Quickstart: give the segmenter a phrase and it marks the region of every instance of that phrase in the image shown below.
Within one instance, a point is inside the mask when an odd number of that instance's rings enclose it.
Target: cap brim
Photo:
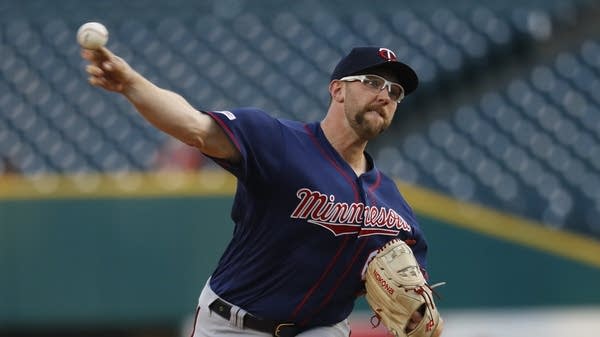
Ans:
[[[393,61],[389,62],[384,62],[374,66],[363,69],[354,74],[364,74],[369,71],[380,69],[385,69],[390,71],[397,76],[397,79],[400,85],[401,84],[405,91],[405,96],[415,91],[418,86],[418,77],[415,71],[409,66],[401,62]]]

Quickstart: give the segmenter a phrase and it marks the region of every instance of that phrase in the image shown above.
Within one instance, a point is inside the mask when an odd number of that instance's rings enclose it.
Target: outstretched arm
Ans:
[[[86,71],[89,75],[89,82],[93,85],[124,95],[135,107],[141,115],[157,128],[187,144],[198,148],[205,154],[232,162],[237,162],[240,158],[240,154],[221,128],[211,117],[196,110],[181,96],[171,91],[160,88],[131,68],[128,63],[104,47],[96,50],[82,49],[81,56],[91,63],[86,66]]]

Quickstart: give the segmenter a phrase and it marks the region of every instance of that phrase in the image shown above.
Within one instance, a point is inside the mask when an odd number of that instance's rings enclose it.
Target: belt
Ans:
[[[243,326],[250,329],[268,333],[276,337],[293,337],[302,331],[293,323],[279,323],[255,317],[248,313],[243,317]],[[232,306],[219,298],[209,305],[209,309],[227,320],[230,320]]]

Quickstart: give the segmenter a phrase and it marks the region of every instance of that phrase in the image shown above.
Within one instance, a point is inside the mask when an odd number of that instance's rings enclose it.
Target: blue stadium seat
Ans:
[[[247,49],[257,52],[260,50],[260,45],[262,41],[266,41],[273,36],[258,17],[249,13],[245,13],[232,23],[231,28],[232,32],[247,44]],[[211,31],[213,27],[202,25],[199,30],[204,34]],[[283,49],[280,53],[273,55],[274,58],[279,58],[286,53]],[[210,21],[211,25],[216,24]]]
[[[8,121],[4,120],[5,119],[0,118],[0,156],[10,159],[10,153],[12,148],[21,142],[21,140],[18,132],[12,128]]]
[[[494,47],[494,52],[506,51],[510,49],[508,47],[512,42],[513,38],[511,29],[508,22],[489,8],[484,6],[478,5],[463,14],[470,25],[477,28],[481,34],[483,34]]]
[[[366,41],[363,40],[350,29],[347,23],[343,21],[338,15],[333,14],[329,11],[323,10],[315,13],[311,13],[309,18],[307,20],[314,31],[319,32],[320,36],[328,42],[332,49],[335,56],[334,59],[323,65],[329,69],[333,69],[336,61],[344,54],[351,50],[354,46],[366,44]]]
[[[475,185],[470,177],[462,171],[459,165],[453,161],[442,151],[435,146],[431,146],[425,138],[417,134],[411,134],[406,139],[403,145],[403,149],[406,156],[400,164],[391,166],[393,170],[403,170],[411,179],[418,179],[420,183],[437,187],[448,191],[452,195],[463,200],[474,200],[476,194]]]
[[[588,39],[583,42],[580,49],[580,54],[583,61],[595,71],[596,75],[600,75],[600,40]]]
[[[388,13],[379,14],[367,12],[358,12],[353,15],[352,20],[352,29],[367,41],[365,42],[370,45],[376,45],[387,46],[392,49],[395,50],[401,47],[405,47],[409,42],[400,36],[402,35],[395,34],[388,24],[390,19]],[[330,60],[336,60],[336,57],[331,57]]]
[[[565,80],[559,79],[551,69],[546,67],[538,67],[532,72],[531,81],[537,89],[543,93],[549,98],[549,102],[555,106],[561,114],[561,123],[558,127],[563,127],[576,123],[578,127],[578,134],[587,133],[593,135],[600,136],[600,117],[596,112],[599,106],[594,104],[583,95],[572,85]]]
[[[64,173],[75,172],[84,170],[87,166],[87,162],[85,158],[81,156],[71,143],[60,141],[53,144],[47,149],[48,159],[54,168],[55,166],[58,171]]]
[[[128,143],[128,153],[130,158],[134,165],[137,169],[146,170],[151,170],[155,168],[154,163],[155,156],[158,149],[155,144],[143,138],[139,137]]]
[[[412,67],[419,75],[420,86],[428,91],[434,85],[435,81],[439,79],[440,74],[442,70],[435,60],[435,55],[422,51],[419,46],[420,41],[432,36],[429,29],[424,24],[411,10],[403,10],[395,13],[389,19],[390,26],[394,33],[400,36],[407,41],[406,45],[398,45],[395,50],[399,59],[403,60]],[[421,28],[425,29],[426,36],[419,36],[418,32]]]
[[[31,175],[57,172],[56,168],[51,166],[45,159],[44,156],[34,150],[32,146],[25,142],[21,142],[16,144],[11,150],[11,159],[21,173],[27,176]]]
[[[440,70],[452,76],[456,76],[463,65],[464,60],[458,49],[451,45],[444,39],[425,22],[421,19],[414,17],[408,22],[404,23],[397,20],[392,21],[401,33],[405,34],[405,38],[415,44],[423,53],[431,56]]]
[[[460,49],[461,53],[465,55],[468,61],[473,66],[480,66],[484,64],[484,60],[489,52],[487,42],[481,35],[470,27],[467,22],[457,15],[449,8],[437,8],[430,16],[430,23],[436,30],[440,34],[450,43]]]
[[[187,29],[185,24],[182,20],[178,20],[174,18],[166,18],[161,20],[156,27],[156,32],[159,38],[164,41],[168,42],[171,48],[177,50],[183,47],[192,40],[194,36],[193,36],[191,31]]]
[[[404,181],[415,184],[419,181],[419,171],[412,162],[403,155],[398,147],[394,146],[385,146],[377,152],[375,160],[379,168],[386,172],[390,172],[394,177],[398,177]]]
[[[74,45],[76,46],[75,41],[75,33],[71,27],[70,28],[65,19],[60,17],[61,16],[56,16],[50,20],[40,23],[40,30],[43,40],[50,45],[54,47],[53,52],[58,52],[65,48],[69,48]]]
[[[423,135],[413,133],[406,136],[402,145],[403,152],[409,160],[418,165],[422,178],[421,183],[439,188],[439,185],[433,176],[431,171],[434,159],[439,158],[439,152],[434,152],[438,155],[436,158],[432,158],[432,148]]]
[[[515,9],[511,10],[509,14],[510,22],[516,31],[523,37],[532,41],[540,40],[541,41],[547,40],[551,37],[553,32],[552,27],[552,18],[545,8],[532,8],[516,7]]]

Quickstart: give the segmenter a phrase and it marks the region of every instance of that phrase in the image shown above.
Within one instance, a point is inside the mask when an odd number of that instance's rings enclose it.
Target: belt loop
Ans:
[[[231,306],[230,308],[229,323],[232,327],[233,326],[237,327],[237,311],[240,309],[234,306]]]
[[[230,311],[230,324],[240,329],[244,329],[244,318],[247,313],[248,312],[238,306],[232,305]]]

